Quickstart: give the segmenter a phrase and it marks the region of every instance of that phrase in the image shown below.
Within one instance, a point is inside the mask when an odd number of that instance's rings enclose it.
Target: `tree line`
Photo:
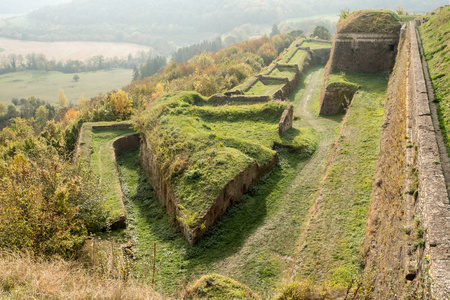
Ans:
[[[32,53],[25,56],[14,54],[10,54],[0,60],[0,74],[29,70],[50,71],[57,71],[65,73],[77,73],[102,70],[117,68],[126,68],[131,69],[135,66],[148,60],[150,53],[142,51],[134,55],[130,54],[127,58],[106,58],[101,55],[95,56],[85,60],[74,60],[70,59],[66,61],[57,61],[53,59],[49,59],[43,54]]]

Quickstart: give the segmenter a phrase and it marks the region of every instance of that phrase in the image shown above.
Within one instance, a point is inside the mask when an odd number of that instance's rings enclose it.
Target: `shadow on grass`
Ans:
[[[186,275],[204,272],[210,269],[210,265],[236,253],[243,245],[247,237],[261,225],[266,216],[266,200],[269,194],[281,191],[284,187],[280,183],[286,175],[286,168],[294,168],[308,157],[306,154],[290,153],[283,149],[279,149],[280,163],[268,174],[262,178],[258,184],[251,187],[249,192],[241,197],[234,206],[229,209],[214,226],[209,229],[196,245],[190,246],[184,239],[170,224],[170,219],[162,208],[152,189],[148,183],[139,164],[138,150],[132,150],[123,154],[118,157],[118,164],[128,172],[134,172],[138,174],[137,187],[130,190],[126,182],[123,186],[128,208],[130,221],[135,229],[146,227],[156,238],[155,242],[165,243],[167,251],[176,251],[183,253],[180,259],[184,261],[183,266]],[[136,213],[144,221],[138,224],[133,224],[137,220]],[[138,236],[138,241],[145,243],[145,236]],[[173,281],[179,278],[166,278]],[[135,207],[130,212],[130,207]],[[121,174],[122,179],[126,177]]]

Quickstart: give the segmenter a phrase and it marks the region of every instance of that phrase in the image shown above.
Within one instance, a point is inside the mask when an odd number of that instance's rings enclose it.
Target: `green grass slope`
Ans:
[[[450,7],[446,7],[437,11],[435,15],[431,16],[429,20],[419,27],[420,36],[423,44],[424,52],[428,65],[429,70],[435,93],[435,100],[437,104],[439,119],[445,144],[446,142],[447,151],[450,151],[450,20]]]
[[[372,181],[374,175],[383,118],[385,94],[387,86],[385,75],[378,75],[358,73],[347,73],[345,77],[350,81],[359,85],[360,89],[355,95],[342,124],[339,137],[336,141],[325,174],[323,182],[316,199],[317,208],[312,211],[310,224],[305,233],[305,240],[299,250],[298,267],[297,276],[301,278],[310,278],[330,284],[345,287],[356,276],[362,272],[363,265],[362,260],[361,247],[364,237],[372,187]]]

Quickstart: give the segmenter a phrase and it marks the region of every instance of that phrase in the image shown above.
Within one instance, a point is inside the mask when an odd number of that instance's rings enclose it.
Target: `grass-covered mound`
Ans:
[[[429,20],[419,27],[419,30],[423,45],[424,51],[435,93],[435,102],[437,102],[439,119],[447,149],[450,150],[450,71],[450,21],[450,7],[446,7],[436,11],[436,12]]]
[[[360,10],[352,13],[347,17],[339,21],[337,25],[337,33],[379,33],[394,34],[400,32],[401,24],[398,15],[391,11],[385,10]]]
[[[327,87],[339,87],[346,88],[354,92],[360,87],[356,84],[347,80],[345,76],[345,73],[341,73],[339,74],[330,74],[326,82]]]
[[[212,224],[205,223],[205,216],[213,206],[225,187],[236,178],[247,177],[242,172],[251,168],[258,171],[249,171],[252,175],[251,183],[262,174],[270,170],[276,160],[276,151],[272,149],[274,145],[286,145],[290,150],[309,153],[314,152],[314,136],[310,130],[291,128],[282,138],[278,134],[279,121],[283,112],[290,104],[286,102],[273,102],[250,105],[214,106],[196,92],[179,92],[164,96],[155,101],[138,120],[138,129],[142,132],[144,141],[151,150],[151,164],[157,165],[158,176],[173,189],[176,205],[179,212],[176,220],[182,228],[202,231]],[[249,189],[246,182],[242,190]],[[165,195],[159,195],[162,202],[168,199],[161,199]],[[254,176],[254,172],[261,173]]]
[[[274,94],[274,93],[285,85],[285,83],[281,81],[277,80],[265,80],[264,82],[260,81],[257,81],[246,93],[245,91],[245,95],[270,95]],[[279,75],[273,75],[276,76],[281,76]]]
[[[183,299],[187,300],[194,299],[260,299],[259,296],[252,292],[248,287],[243,284],[236,281],[228,277],[216,274],[210,274],[202,277],[189,287]]]

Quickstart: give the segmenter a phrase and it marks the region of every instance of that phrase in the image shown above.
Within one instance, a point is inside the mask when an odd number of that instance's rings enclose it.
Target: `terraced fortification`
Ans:
[[[295,88],[302,74],[303,69],[307,67],[313,53],[309,48],[301,48],[304,39],[293,43],[264,73],[253,77],[243,85],[223,94],[215,95],[207,100],[197,93],[183,92],[166,95],[153,102],[139,120],[138,127],[142,134],[142,138],[140,158],[147,177],[164,208],[181,230],[190,244],[194,244],[242,194],[273,168],[277,161],[277,153],[274,148],[283,147],[291,151],[306,152],[311,154],[314,148],[310,130],[290,130],[293,122],[293,108],[290,103],[277,100],[286,98]],[[310,41],[310,45],[321,50],[321,56],[326,55],[330,43]]]
[[[292,109],[289,103],[277,101],[254,105],[216,106],[211,104],[200,95],[192,92],[181,92],[164,96],[153,103],[137,123],[142,135],[140,160],[146,174],[156,194],[167,212],[179,226],[188,242],[192,244],[244,193],[265,174],[273,168],[277,161],[277,153],[273,148],[275,144],[280,147],[286,147],[293,151],[313,151],[313,146],[305,136],[312,134],[306,131],[286,132],[284,136],[279,136],[280,119],[285,111],[292,116]]]

